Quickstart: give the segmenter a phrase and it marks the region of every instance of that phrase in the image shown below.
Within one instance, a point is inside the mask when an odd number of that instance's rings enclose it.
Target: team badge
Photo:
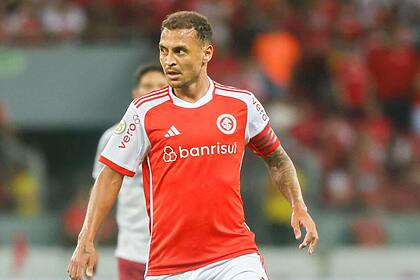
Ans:
[[[123,120],[121,120],[116,127],[114,131],[114,133],[119,134],[123,133],[125,131],[126,127],[126,122]]]
[[[234,116],[230,114],[221,114],[217,119],[216,123],[219,130],[223,133],[229,135],[234,133],[236,129],[236,120]]]

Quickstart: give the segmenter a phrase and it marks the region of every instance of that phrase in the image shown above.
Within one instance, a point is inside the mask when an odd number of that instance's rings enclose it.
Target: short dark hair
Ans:
[[[143,76],[150,72],[159,72],[163,74],[164,73],[162,68],[160,65],[154,64],[148,64],[146,65],[140,65],[137,69],[135,73],[136,84],[137,82],[138,84],[143,77]]]
[[[213,34],[212,28],[207,18],[199,13],[192,11],[180,11],[168,15],[164,21],[162,22],[161,31],[165,28],[170,30],[181,29],[189,29],[193,28],[196,30],[199,41],[200,40],[203,42],[211,43]]]

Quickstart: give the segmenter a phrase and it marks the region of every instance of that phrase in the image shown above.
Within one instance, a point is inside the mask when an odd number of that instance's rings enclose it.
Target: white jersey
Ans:
[[[139,165],[138,171],[134,177],[124,177],[121,189],[118,196],[117,211],[117,222],[119,230],[117,247],[115,256],[128,260],[140,263],[147,263],[149,240],[148,218],[146,210],[143,188],[142,172]],[[92,175],[95,180],[97,178],[104,165],[98,161],[99,157],[112,135],[117,126],[115,125],[107,130],[100,139],[97,150]]]

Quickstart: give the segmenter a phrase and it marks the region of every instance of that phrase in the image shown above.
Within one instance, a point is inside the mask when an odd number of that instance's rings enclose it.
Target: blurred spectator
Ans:
[[[404,129],[408,129],[410,124],[409,122],[412,106],[412,102],[414,94],[414,83],[416,75],[419,69],[419,59],[414,46],[413,35],[409,29],[402,24],[396,24],[392,23],[383,27],[386,32],[377,32],[373,33],[367,57],[370,71],[372,75],[375,87],[375,93],[383,107],[384,112],[389,116],[396,126]]]
[[[86,13],[88,22],[86,34],[87,41],[109,41],[117,38],[118,33],[117,16],[116,11],[118,10],[113,10],[113,4],[115,4],[110,1],[100,0],[92,0],[87,2],[86,7]]]
[[[36,5],[33,1],[27,0],[25,1],[10,1],[2,4],[0,22],[3,36],[0,37],[3,42],[10,44],[22,44],[31,46],[40,43],[42,36],[42,29],[40,20],[38,16],[39,9],[39,5]]]
[[[264,72],[275,85],[284,90],[289,84],[292,71],[300,55],[300,48],[299,44],[293,35],[285,32],[277,31],[278,32],[264,33],[258,35],[254,43],[254,49],[256,58]]]
[[[26,260],[28,256],[29,247],[26,235],[22,232],[17,232],[14,237],[12,243],[12,254],[13,252],[12,266],[11,270],[13,271],[14,276],[21,277],[21,274],[24,268]]]
[[[5,142],[7,126],[7,117],[5,108],[0,99],[0,210],[4,211],[9,210],[12,206],[11,196],[8,189],[7,185],[10,175],[8,168],[8,161],[6,151],[6,147]]]
[[[214,34],[214,41],[217,47],[225,49],[229,47],[231,38],[232,39],[230,26],[229,21],[233,14],[235,2],[238,1],[216,0],[210,0],[208,1],[199,1],[194,9],[201,13],[206,15],[211,23],[213,23],[212,27]]]
[[[385,118],[374,108],[370,108],[369,115],[361,122],[357,122],[354,126],[356,133],[355,138],[356,140],[351,159],[351,163],[357,187],[359,203],[365,207],[371,209],[379,209],[383,208],[384,199],[384,195],[387,179],[385,175],[385,168],[387,149],[390,138],[391,127],[389,121]]]
[[[14,175],[10,182],[10,190],[13,195],[15,202],[16,212],[22,217],[30,218],[35,216],[39,214],[40,208],[40,200],[39,195],[40,189],[39,185],[34,176],[32,176],[26,168],[18,163],[16,163],[13,171]]]
[[[338,102],[345,110],[345,111],[353,116],[358,116],[365,111],[371,98],[369,96],[370,85],[368,69],[361,50],[354,47],[346,46],[345,49],[339,49],[334,53],[332,55],[331,59],[332,75],[335,80],[335,88],[337,95]]]
[[[364,218],[360,218],[354,221],[351,227],[351,233],[352,241],[356,244],[362,246],[376,246],[385,245],[387,242],[387,238],[384,226],[382,222],[378,218],[374,217],[366,217]]]
[[[15,213],[22,217],[31,218],[39,214],[41,210],[41,199],[40,195],[42,187],[39,182],[46,182],[44,171],[45,164],[41,155],[34,150],[22,143],[13,130],[6,115],[6,111],[0,102],[0,203],[0,209]]]
[[[413,106],[414,106],[412,113],[411,119],[412,127],[413,132],[418,136],[416,137],[420,137],[420,71],[419,71],[416,78],[414,92],[415,90],[414,102]]]
[[[86,212],[88,200],[89,200],[90,188],[86,186],[83,186],[79,188],[74,197],[64,211],[62,216],[63,228],[62,227],[63,240],[66,245],[73,245],[76,240],[77,242],[78,235],[82,227]],[[110,243],[115,241],[117,228],[114,216],[108,215],[104,221],[98,235],[98,241],[102,243]]]
[[[87,22],[85,11],[75,2],[71,0],[49,0],[45,4],[41,14],[41,18],[43,29],[47,36],[57,41],[62,41],[73,40],[79,37],[85,31]]]
[[[77,238],[80,230],[83,224],[84,218],[86,213],[86,209],[89,196],[88,188],[84,188],[79,190],[75,195],[74,199],[71,201],[65,210],[62,217],[63,225],[63,237],[66,244],[72,244]]]
[[[342,207],[351,206],[354,201],[355,195],[355,184],[354,179],[351,175],[350,160],[351,153],[354,146],[355,136],[354,131],[350,125],[342,116],[336,115],[331,115],[325,122],[321,132],[321,140],[322,144],[321,149],[322,162],[324,173],[322,177],[323,187],[323,194],[326,204],[330,206]]]

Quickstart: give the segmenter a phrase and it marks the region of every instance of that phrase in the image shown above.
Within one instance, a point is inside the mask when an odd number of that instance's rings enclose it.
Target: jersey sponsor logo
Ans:
[[[123,133],[124,132],[126,127],[126,123],[125,120],[121,120],[116,127],[114,131],[114,133],[119,134]]]
[[[178,131],[178,130],[173,124],[168,131],[164,136],[164,137],[168,138],[174,136],[182,134]]]
[[[178,159],[186,159],[192,157],[199,157],[216,155],[235,154],[237,153],[237,141],[232,144],[222,144],[218,142],[213,145],[206,145],[195,147],[189,148],[185,148],[181,146],[174,148],[170,146],[165,146],[163,152],[163,160],[168,163],[176,161]]]
[[[164,149],[163,160],[166,162],[172,162],[176,161],[178,156],[177,155],[171,146],[165,146]]]
[[[259,101],[255,98],[252,98],[252,102],[255,108],[260,115],[263,121],[267,121],[268,117],[263,107]]]
[[[234,116],[230,114],[221,114],[217,119],[216,123],[219,130],[223,133],[229,135],[234,133],[236,129],[236,120]]]
[[[130,142],[134,135],[134,133],[138,127],[138,126],[140,123],[140,119],[138,115],[136,113],[134,116],[133,114],[132,120],[129,125],[124,127],[125,133],[118,147],[119,148],[125,149],[128,143]],[[120,134],[122,133],[121,131]]]

